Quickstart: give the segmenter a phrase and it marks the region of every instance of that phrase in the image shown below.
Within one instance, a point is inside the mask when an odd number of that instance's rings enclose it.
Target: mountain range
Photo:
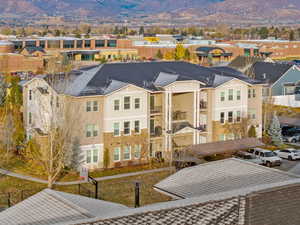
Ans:
[[[145,18],[149,19],[162,20],[170,18],[174,18],[189,21],[205,21],[209,22],[218,21],[223,22],[230,21],[234,22],[251,21],[264,22],[268,21],[273,22],[293,22],[295,23],[300,21],[300,0],[0,0],[0,15],[37,16],[42,16],[46,15],[51,16],[86,17],[103,18]]]

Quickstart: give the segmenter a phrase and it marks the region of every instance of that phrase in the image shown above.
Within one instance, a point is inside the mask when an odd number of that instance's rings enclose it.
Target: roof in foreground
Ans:
[[[262,185],[272,184],[297,179],[298,176],[270,168],[233,158],[204,164],[184,169],[163,180],[154,186],[155,188],[164,193],[179,198],[188,198],[232,191],[244,189],[244,188],[249,189]]]
[[[78,195],[76,195],[45,189],[37,194],[10,208],[0,213],[0,225],[17,225],[21,224],[40,225],[48,225],[74,221],[91,218],[104,215],[112,211],[116,211],[127,209],[127,207],[122,205],[89,198]]]
[[[254,80],[241,73],[225,67],[219,68],[209,68],[185,62],[177,61],[170,62],[163,61],[159,62],[115,63],[103,64],[93,68],[76,71],[81,73],[67,88],[66,94],[76,96],[105,95],[120,89],[125,86],[131,84],[152,92],[161,91],[161,88],[174,82],[179,81],[198,81],[205,87],[216,87],[233,79],[239,79],[251,85],[261,83],[260,81]]]

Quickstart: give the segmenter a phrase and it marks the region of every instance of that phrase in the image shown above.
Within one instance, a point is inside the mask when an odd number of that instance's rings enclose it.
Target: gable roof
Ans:
[[[285,74],[289,69],[293,67],[293,65],[289,64],[280,63],[260,62],[255,62],[252,67],[247,70],[246,73],[249,77],[253,77],[255,79],[262,81],[269,84],[273,84]]]
[[[30,54],[32,54],[37,51],[44,53],[46,53],[44,49],[45,48],[39,47],[24,47],[22,51],[24,50],[28,50],[26,51]]]
[[[152,92],[161,91],[162,87],[177,81],[199,81],[204,87],[215,87],[234,78],[244,81],[250,84],[257,84],[258,82],[237,71],[225,67],[215,68],[209,68],[185,62],[176,61],[174,62],[152,62],[130,63],[111,63],[76,71],[81,73],[68,88],[67,94],[77,96],[100,95],[106,95],[119,88],[121,88],[125,85],[131,84]],[[220,79],[221,77],[225,79]]]
[[[128,208],[122,205],[89,198],[81,196],[45,189],[37,194],[10,208],[0,213],[0,224],[14,225],[21,224],[39,225],[43,224],[44,225],[62,223],[91,218],[103,215],[114,210],[123,210]]]
[[[169,195],[179,198],[188,198],[213,194],[221,193],[238,190],[245,188],[250,189],[256,186],[281,182],[298,179],[298,176],[269,168],[233,158],[199,165],[181,170],[153,186],[160,191],[164,192]]]

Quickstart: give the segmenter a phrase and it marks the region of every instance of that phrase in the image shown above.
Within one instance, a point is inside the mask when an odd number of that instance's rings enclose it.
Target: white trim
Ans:
[[[121,161],[130,161],[132,159],[131,154],[131,145],[124,145],[123,148],[123,152],[122,157],[123,155],[122,159],[124,159]],[[125,159],[125,156],[124,158],[125,154],[125,148],[127,148],[128,146],[129,152],[129,159]]]
[[[233,79],[227,81],[218,86],[215,87],[216,89],[221,87],[225,85],[226,83],[236,80],[241,82],[249,86],[254,86],[257,84],[252,84],[245,81],[241,80],[237,78],[233,78]]]
[[[113,152],[113,162],[120,162],[121,160],[121,147],[114,147]],[[115,159],[115,150],[118,149],[118,155],[119,157],[118,158],[120,159],[116,160]]]
[[[286,71],[282,76],[271,85],[270,86],[271,90],[272,89],[274,85],[278,83],[289,71],[290,73],[290,70],[294,69],[298,69],[296,70],[300,71],[300,67],[299,69],[296,65],[294,65]]]
[[[133,116],[121,117],[117,117],[105,118],[104,121],[120,120],[133,120],[138,118],[142,119],[143,118],[147,118],[147,114],[143,114],[145,115]]]

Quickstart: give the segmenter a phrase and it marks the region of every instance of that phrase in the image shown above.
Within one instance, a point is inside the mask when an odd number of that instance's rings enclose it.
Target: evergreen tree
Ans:
[[[156,54],[156,58],[159,59],[163,59],[163,55],[160,49],[159,49]]]
[[[270,126],[268,130],[268,134],[270,135],[273,144],[278,146],[282,144],[283,143],[282,136],[282,131],[280,125],[279,120],[275,112],[273,115],[273,117]]]
[[[185,49],[183,45],[181,44],[177,44],[175,51],[175,60],[180,60],[184,59],[185,53]]]
[[[84,162],[84,157],[81,153],[80,144],[80,142],[78,138],[75,138],[72,144],[72,150],[70,156],[70,161],[66,163],[70,165],[71,169],[76,170],[78,169],[80,165]]]
[[[290,41],[294,41],[295,39],[295,34],[293,30],[291,30],[289,34],[289,39]]]
[[[144,35],[144,33],[145,31],[143,26],[141,26],[139,30],[139,35]]]
[[[191,55],[189,50],[187,49],[185,49],[184,58],[184,60],[190,61],[191,59]]]
[[[249,129],[248,133],[248,137],[257,137],[256,130],[254,126],[252,124],[251,127]]]

